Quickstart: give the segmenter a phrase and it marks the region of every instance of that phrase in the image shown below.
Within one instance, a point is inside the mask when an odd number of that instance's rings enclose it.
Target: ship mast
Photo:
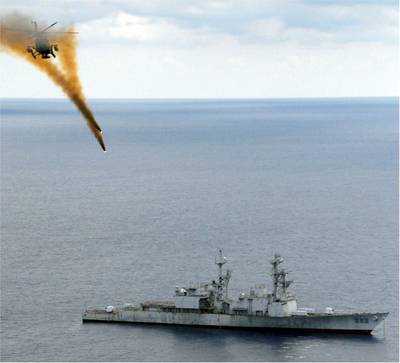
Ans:
[[[272,266],[273,286],[273,301],[284,301],[288,298],[287,289],[293,281],[286,278],[288,274],[285,269],[280,269],[279,266],[284,260],[277,254],[275,254],[274,258],[271,262]]]
[[[222,249],[220,249],[219,252],[218,257],[215,258],[215,263],[218,267],[219,271],[217,287],[217,300],[222,301],[227,300],[228,298],[228,286],[231,275],[230,269],[226,271],[225,276],[223,273],[222,269],[223,265],[227,262],[226,256],[225,258],[222,253]]]
[[[216,256],[215,259],[215,264],[218,265],[219,271],[219,279],[220,281],[223,276],[222,273],[222,267],[227,261],[226,262],[226,257],[224,257],[222,253],[222,249],[219,249],[219,251],[218,260]]]

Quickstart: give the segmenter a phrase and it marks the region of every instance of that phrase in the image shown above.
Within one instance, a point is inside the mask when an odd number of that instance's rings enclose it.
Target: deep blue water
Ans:
[[[398,361],[398,100],[393,98],[377,99],[156,101],[92,100],[90,104],[102,129],[109,152],[104,155],[72,104],[64,100],[1,100],[1,232],[1,359],[19,361],[136,361]],[[280,252],[295,281],[292,290],[297,294],[299,306],[320,308],[331,307],[390,312],[384,332],[383,325],[370,337],[334,335],[278,334],[198,328],[94,324],[81,324],[81,310],[88,306],[171,298],[175,286],[214,278],[217,272],[213,261],[218,248],[223,248],[232,270],[232,296],[256,283],[270,283],[270,257]]]

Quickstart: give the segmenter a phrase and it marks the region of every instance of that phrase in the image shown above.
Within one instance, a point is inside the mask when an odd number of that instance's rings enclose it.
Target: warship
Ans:
[[[271,261],[272,267],[272,291],[267,290],[265,283],[251,287],[247,293],[241,292],[236,301],[230,298],[228,294],[228,287],[231,276],[231,270],[223,270],[223,266],[227,261],[220,250],[214,262],[218,267],[218,278],[208,283],[202,283],[186,287],[176,286],[173,301],[147,301],[137,306],[130,304],[119,306],[110,305],[103,307],[86,308],[82,314],[82,322],[105,322],[180,325],[206,327],[291,331],[368,334],[387,317],[388,312],[373,312],[337,311],[333,308],[329,307],[322,311],[309,308],[299,308],[294,294],[287,290],[293,281],[288,279],[288,272],[280,266],[284,259],[276,254]]]

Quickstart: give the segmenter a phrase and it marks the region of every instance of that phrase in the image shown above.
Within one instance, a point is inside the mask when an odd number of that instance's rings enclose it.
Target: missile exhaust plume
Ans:
[[[27,46],[31,46],[35,44],[35,35],[33,28],[32,20],[28,17],[17,14],[13,14],[1,18],[0,39],[0,48],[24,59],[46,74],[56,85],[58,85],[74,104],[84,117],[89,128],[99,143],[104,152],[106,149],[102,136],[102,132],[86,102],[78,74],[77,69],[76,44],[75,34],[70,32],[74,31],[72,26],[64,30],[70,33],[56,32],[44,32],[51,44],[57,44],[59,51],[57,54],[57,62],[53,59],[42,59],[39,54],[35,59],[27,50]]]

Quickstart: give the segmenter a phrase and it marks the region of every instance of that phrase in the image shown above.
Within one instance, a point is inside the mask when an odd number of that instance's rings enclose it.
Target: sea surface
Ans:
[[[1,360],[24,361],[395,361],[399,360],[398,331],[398,100],[394,98],[367,98],[363,99],[167,100],[88,100],[102,129],[109,152],[103,153],[73,105],[66,100],[1,99]],[[302,307],[390,311],[386,322],[370,336],[270,333],[187,327],[144,326],[82,323],[81,312],[86,307],[140,302],[150,299],[170,299],[177,285],[214,279],[218,273],[213,259],[219,248],[223,249],[232,273],[230,294],[234,297],[256,283],[270,284],[270,258],[280,252],[295,281],[291,288]]]

